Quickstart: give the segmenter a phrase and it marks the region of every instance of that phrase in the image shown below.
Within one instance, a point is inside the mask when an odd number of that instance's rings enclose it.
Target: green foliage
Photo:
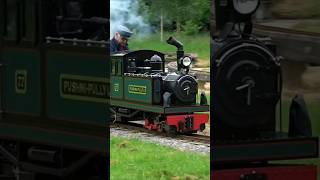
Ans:
[[[320,120],[319,122],[320,116],[320,110],[319,112],[320,102],[318,101],[314,101],[311,99],[305,99],[309,113],[313,130],[313,135],[318,136],[320,136]],[[291,101],[287,100],[284,100],[282,106],[282,126],[284,131],[286,132],[288,131],[289,123],[289,112]]]
[[[173,36],[177,39],[184,44],[184,49],[186,53],[196,53],[198,56],[199,60],[204,61],[205,61],[208,66],[209,66],[210,62],[210,37],[209,33],[200,33],[196,35],[192,36],[188,36],[183,34],[179,35],[172,33],[166,32],[164,35],[164,40],[166,40],[168,37]],[[173,52],[173,54],[176,50],[175,46],[168,45],[165,41],[161,43],[160,39],[160,35],[158,34],[152,34],[150,35],[142,38],[134,36],[129,42],[129,48],[132,50],[147,49],[154,50],[162,52]]]
[[[319,112],[320,103],[319,101],[311,99],[305,99],[309,113],[310,118],[311,120],[313,136],[318,137],[320,136],[320,120],[319,122],[320,116],[320,110]],[[283,100],[282,111],[282,126],[284,131],[286,132],[288,131],[289,123],[289,110],[291,101],[287,100]],[[301,159],[297,160],[275,161],[271,163],[290,164],[311,164],[318,165],[319,169],[320,167],[320,159]]]
[[[190,20],[188,20],[183,26],[182,24],[183,34],[188,35],[194,35],[198,33],[200,28],[201,28],[198,24],[193,22]]]
[[[110,180],[153,180],[188,179],[208,180],[210,177],[210,159],[209,155],[202,155],[188,152],[184,152],[150,143],[146,143],[139,140],[131,140],[115,137],[111,137],[110,142]]]
[[[189,21],[191,21],[199,27],[201,27],[201,29],[208,30],[207,28],[209,24],[210,10],[210,0],[161,0],[139,0],[140,8],[140,12],[143,12],[145,14],[142,14],[148,21],[150,24],[160,30],[160,17],[162,16],[164,20],[164,24],[165,30],[171,30],[172,28],[179,32],[180,29]]]

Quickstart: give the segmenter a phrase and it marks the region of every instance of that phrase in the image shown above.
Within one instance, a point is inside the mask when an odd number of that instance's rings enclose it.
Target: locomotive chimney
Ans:
[[[174,38],[173,37],[169,37],[169,40],[168,38],[167,43],[176,47],[177,49],[177,61],[178,71],[180,71],[181,67],[179,61],[184,55],[183,44]]]

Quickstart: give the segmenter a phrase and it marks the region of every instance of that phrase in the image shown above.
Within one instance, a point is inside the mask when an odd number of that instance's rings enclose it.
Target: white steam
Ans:
[[[110,35],[112,38],[116,30],[117,26],[122,25],[123,25],[127,26],[130,30],[134,32],[133,36],[140,36],[145,35],[150,32],[150,26],[145,22],[143,17],[138,13],[138,0],[111,0],[110,3]]]

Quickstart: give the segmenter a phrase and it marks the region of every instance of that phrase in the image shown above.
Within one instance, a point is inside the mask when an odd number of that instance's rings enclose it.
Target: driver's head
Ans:
[[[122,46],[126,46],[127,43],[129,38],[131,37],[132,33],[127,27],[120,25],[120,27],[119,25],[115,34],[115,38],[120,45]]]

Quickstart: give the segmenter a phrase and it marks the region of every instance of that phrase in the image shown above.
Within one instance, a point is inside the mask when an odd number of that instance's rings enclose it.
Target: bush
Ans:
[[[200,26],[196,23],[192,22],[194,21],[188,20],[188,22],[187,20],[183,26],[182,24],[183,34],[188,35],[194,35],[198,33],[201,27],[202,26]]]

